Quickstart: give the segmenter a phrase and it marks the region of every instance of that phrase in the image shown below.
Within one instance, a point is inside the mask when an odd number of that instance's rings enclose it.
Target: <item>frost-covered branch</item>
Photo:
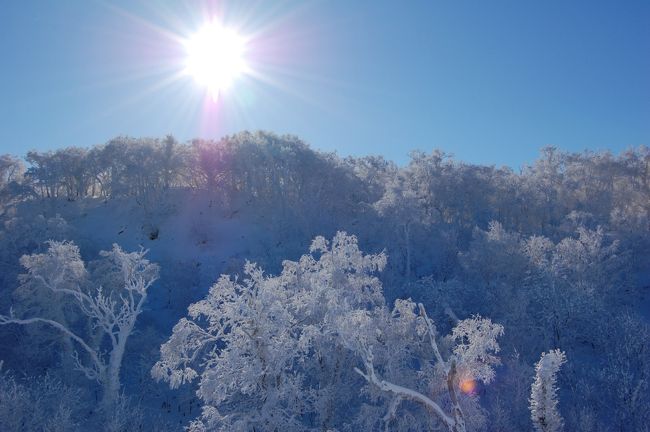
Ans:
[[[563,428],[564,422],[557,408],[557,374],[562,364],[566,363],[566,354],[558,349],[557,349],[542,354],[540,359],[536,365],[536,371],[535,380],[531,387],[530,407],[531,417],[536,430],[539,432],[560,432]]]
[[[396,395],[391,402],[387,411],[383,419],[385,426],[385,431],[388,432],[389,430],[389,425],[392,420],[396,417],[397,410],[399,406],[403,399],[402,395]],[[360,373],[360,370],[357,368],[355,368],[355,372]],[[364,373],[360,374],[365,377]]]
[[[433,349],[436,360],[440,366],[447,370],[447,366],[440,353],[436,340],[435,340],[437,333],[433,320],[430,319],[427,314],[423,304],[419,302],[418,306],[420,315],[423,319],[427,328],[427,331],[432,349]]]
[[[383,391],[392,393],[401,398],[411,400],[422,404],[434,412],[439,419],[445,424],[450,431],[459,432],[465,431],[463,429],[456,429],[456,423],[452,417],[448,416],[438,404],[426,396],[418,392],[396,384],[394,384],[379,378],[375,373],[373,361],[373,354],[368,348],[364,359],[365,373],[356,367],[353,369],[369,383]]]
[[[388,330],[382,331],[376,330],[376,338],[370,337],[373,332],[364,327],[360,318],[370,315],[357,313],[350,316],[352,332],[347,332],[345,338],[358,340],[352,346],[362,358],[365,370],[353,369],[370,384],[383,391],[391,393],[400,398],[407,399],[422,404],[435,414],[450,432],[463,432],[467,430],[465,417],[458,394],[461,381],[479,380],[487,383],[494,377],[493,367],[500,362],[495,355],[499,350],[497,339],[503,332],[503,327],[479,316],[460,321],[452,331],[451,340],[456,343],[448,359],[444,359],[436,339],[437,333],[434,322],[429,318],[423,304],[415,305],[411,300],[398,300],[388,322],[382,321],[381,313],[376,324]],[[376,347],[385,347],[390,358],[390,353],[410,338],[414,345],[427,342],[433,352],[435,364],[445,380],[437,384],[446,387],[451,406],[451,413],[447,413],[437,402],[417,391],[385,380],[376,375],[371,340],[375,340]],[[400,399],[392,402],[384,419],[386,422],[394,418]],[[425,358],[418,358],[418,362],[428,363]],[[393,332],[389,343],[386,334]],[[406,353],[412,348],[402,348]]]
[[[62,294],[57,300],[63,302],[71,301],[86,318],[93,329],[101,329],[104,336],[110,340],[111,350],[105,354],[99,351],[101,341],[95,342],[97,346],[75,333],[63,322],[43,317],[17,318],[13,315],[0,315],[0,325],[14,324],[25,325],[36,323],[43,323],[56,328],[83,348],[93,362],[90,366],[84,365],[76,351],[72,354],[75,367],[88,378],[96,380],[104,387],[104,406],[112,405],[117,399],[121,385],[119,375],[127,340],[134,328],[136,320],[147,297],[147,290],[158,277],[158,267],[144,258],[146,251],[142,250],[132,253],[125,253],[117,244],[109,251],[100,252],[107,266],[103,271],[112,281],[115,286],[113,290],[106,290],[101,286],[93,289],[77,246],[70,242],[60,242],[50,241],[48,249],[45,253],[22,256],[21,263],[29,272],[23,277],[26,282],[35,282],[55,294]]]
[[[57,329],[78,343],[91,358],[96,369],[101,370],[105,368],[105,366],[99,356],[97,351],[89,346],[84,340],[59,322],[52,320],[38,317],[26,319],[20,319],[13,317],[11,313],[9,316],[0,314],[0,325],[7,325],[11,324],[26,325],[36,323],[44,323]],[[78,365],[81,366],[81,365],[78,361]]]

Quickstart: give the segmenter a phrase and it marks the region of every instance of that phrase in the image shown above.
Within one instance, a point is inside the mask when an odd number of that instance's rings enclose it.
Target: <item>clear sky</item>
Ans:
[[[376,1],[148,1],[26,0],[3,2],[0,35],[0,151],[22,155],[29,149],[44,150],[67,146],[87,146],[105,142],[116,135],[161,136],[171,133],[182,141],[196,137],[217,137],[246,129],[296,134],[316,148],[345,155],[381,154],[400,163],[407,161],[408,150],[440,148],[467,162],[516,166],[535,160],[542,145],[555,145],[571,152],[586,149],[620,151],[631,146],[650,145],[650,1],[523,1]],[[247,57],[254,74],[241,78],[215,103],[191,77],[183,75],[185,49],[181,42],[215,16],[250,39]]]

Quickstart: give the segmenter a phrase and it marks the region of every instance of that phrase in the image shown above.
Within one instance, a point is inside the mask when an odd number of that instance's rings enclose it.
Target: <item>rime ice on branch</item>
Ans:
[[[564,422],[557,408],[558,403],[557,396],[557,374],[562,364],[566,363],[566,355],[558,349],[542,354],[540,359],[536,365],[536,372],[535,379],[531,387],[530,408],[531,414],[531,418],[537,432],[560,432],[563,428]]]
[[[120,389],[120,371],[127,340],[132,333],[137,319],[147,298],[148,290],[158,277],[159,267],[143,257],[148,253],[144,250],[128,253],[115,244],[111,250],[101,252],[107,273],[114,279],[115,290],[108,290],[101,286],[94,286],[88,279],[88,273],[79,253],[78,247],[72,243],[50,241],[48,250],[43,254],[26,255],[21,258],[21,263],[27,270],[25,281],[34,283],[56,295],[56,300],[74,306],[88,320],[91,331],[101,335],[80,335],[66,323],[43,317],[16,317],[12,309],[8,315],[0,315],[0,325],[16,324],[21,325],[40,323],[57,329],[82,350],[73,353],[76,368],[89,379],[98,381],[103,389],[103,407],[109,409],[117,402]],[[106,340],[110,349],[104,349]]]
[[[434,322],[429,318],[423,305],[417,304],[418,315],[415,311],[415,303],[409,300],[398,300],[391,315],[389,326],[404,326],[404,321],[414,321],[412,326],[421,337],[427,339],[435,360],[435,366],[440,373],[440,377],[446,381],[447,393],[451,407],[451,413],[446,413],[440,403],[435,401],[418,391],[384,380],[376,374],[372,344],[389,345],[383,340],[389,337],[380,332],[377,338],[358,338],[356,345],[364,364],[364,370],[355,369],[368,383],[382,391],[394,394],[395,398],[385,418],[388,428],[388,421],[395,417],[398,406],[402,400],[409,400],[421,404],[434,413],[436,418],[451,432],[463,432],[467,431],[465,415],[459,401],[458,391],[461,387],[461,382],[476,380],[488,383],[494,378],[494,366],[499,364],[499,360],[494,354],[498,353],[500,348],[496,340],[503,332],[502,326],[480,317],[474,317],[460,321],[453,329],[450,339],[456,343],[451,354],[445,361],[436,340],[437,334]]]

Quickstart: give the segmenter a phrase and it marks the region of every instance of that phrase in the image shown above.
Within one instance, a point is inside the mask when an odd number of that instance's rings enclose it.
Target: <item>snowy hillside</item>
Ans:
[[[643,431],[650,420],[649,284],[650,234],[650,154],[645,146],[619,155],[604,153],[570,154],[549,147],[523,172],[462,163],[441,152],[413,153],[410,163],[402,168],[380,157],[346,158],[315,151],[295,137],[246,132],[214,142],[117,138],[105,145],[28,154],[25,161],[6,155],[0,161],[0,430],[278,430],[415,430],[494,431],[508,430]]]

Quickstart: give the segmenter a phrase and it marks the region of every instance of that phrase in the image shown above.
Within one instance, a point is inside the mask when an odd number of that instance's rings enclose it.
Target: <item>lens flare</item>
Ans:
[[[460,382],[460,389],[463,393],[468,394],[475,394],[477,385],[475,380],[471,379],[465,379]]]

